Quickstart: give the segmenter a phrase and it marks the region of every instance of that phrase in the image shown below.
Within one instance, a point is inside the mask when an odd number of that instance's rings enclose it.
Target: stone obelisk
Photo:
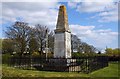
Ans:
[[[71,58],[71,34],[68,23],[68,18],[66,10],[66,7],[63,5],[61,5],[59,9],[58,19],[57,22],[56,29],[54,30],[55,34],[55,38],[53,39],[55,39],[54,44],[54,58]]]

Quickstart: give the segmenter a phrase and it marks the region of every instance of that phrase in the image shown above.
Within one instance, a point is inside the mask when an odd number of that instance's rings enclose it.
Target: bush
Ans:
[[[106,54],[102,54],[92,53],[80,53],[76,52],[78,53],[72,53],[72,57],[75,58],[83,57],[87,57],[100,56],[108,56]]]
[[[2,63],[4,64],[8,64],[9,62],[9,60],[11,56],[10,54],[2,54]]]
[[[40,56],[39,52],[33,52],[32,55],[32,57],[36,57]]]

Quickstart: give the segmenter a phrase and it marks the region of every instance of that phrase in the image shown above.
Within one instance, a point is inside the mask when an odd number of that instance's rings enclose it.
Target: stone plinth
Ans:
[[[49,59],[49,60],[46,64],[46,66],[45,64],[43,69],[45,70],[52,71],[61,71],[59,72],[64,71],[64,72],[67,71],[65,72],[76,71],[81,71],[81,69],[80,65],[77,65],[76,63],[76,59]]]

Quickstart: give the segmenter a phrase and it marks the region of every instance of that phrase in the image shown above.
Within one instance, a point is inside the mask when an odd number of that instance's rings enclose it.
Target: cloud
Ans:
[[[68,4],[68,6],[72,8],[76,8],[77,6],[77,2],[73,2],[69,1]]]
[[[73,30],[71,30],[73,34],[75,34],[81,39],[84,41],[88,42],[90,44],[94,45],[96,47],[105,47],[107,45],[117,44],[119,42],[115,41],[118,39],[118,32],[115,32],[110,29],[103,29],[95,30],[96,26],[88,26],[74,25],[70,25],[70,28]]]
[[[2,24],[2,3],[0,3],[0,24]]]
[[[118,2],[117,4],[118,0],[103,0],[105,1],[99,0],[84,0],[81,2],[69,2],[68,5],[69,7],[74,8],[75,8],[77,12],[84,13],[97,13],[97,15],[93,16],[90,17],[98,18],[98,22],[114,22],[118,21]],[[107,12],[106,15],[102,15],[102,14],[106,13],[104,12]],[[103,16],[100,16],[101,15]]]
[[[118,21],[118,12],[116,11],[113,11],[109,12],[102,12],[98,14],[99,15],[97,16],[102,18],[97,21],[101,22],[111,22]]]
[[[43,0],[45,1],[41,0],[1,0],[1,2],[51,2],[50,0]],[[57,1],[59,0],[52,0],[52,2],[58,2]]]
[[[3,8],[2,13],[3,18],[2,16],[3,23],[4,22],[10,22],[8,21],[15,22],[16,20],[20,20],[30,23],[32,25],[36,24],[38,23],[42,25],[46,25],[51,28],[52,28],[52,31],[54,26],[55,26],[58,12],[58,8],[59,4],[56,2],[37,2],[39,3],[34,2],[30,3],[32,2],[15,2],[7,3],[8,2],[2,4],[2,10]]]
[[[34,25],[38,23],[42,24],[43,25],[47,25],[51,30],[55,29],[56,21],[57,21],[58,7],[61,4],[57,2],[31,2],[33,3],[29,2],[10,2],[12,3],[8,2],[4,2],[6,3],[2,3],[2,19],[3,23],[12,22],[16,22],[14,21],[19,20],[24,21],[30,23],[30,25]],[[86,42],[93,44],[98,47],[102,47],[102,45],[111,44],[115,42],[113,42],[117,37],[117,32],[114,32],[110,29],[105,29],[107,30],[102,29],[98,30],[95,30],[96,26],[83,26],[79,25],[75,24],[77,25],[70,25],[70,26],[72,33],[76,34],[79,38]],[[116,17],[116,15],[112,9],[108,9],[111,10],[113,11],[111,11],[106,13],[102,12],[100,12],[99,11],[93,8],[92,13],[93,12],[97,12],[97,11],[99,12],[98,15],[95,17],[101,17],[101,20],[99,21],[102,21],[108,19],[107,17],[108,17],[114,15],[113,17],[113,19],[115,15]],[[77,7],[81,5],[77,2],[73,3],[68,2],[70,7],[75,8],[79,10],[79,13],[80,11],[80,9],[78,9],[79,8]],[[95,7],[99,4],[95,5],[93,5],[89,4],[89,6],[93,6],[90,8],[92,9],[92,7]],[[83,12],[88,12],[88,13],[90,12],[86,10],[86,11],[81,10]],[[104,8],[100,9],[100,11],[105,10],[103,9]],[[88,5],[87,7],[85,7],[89,9]],[[85,4],[83,5],[87,5],[88,4]],[[93,43],[90,42],[92,41]],[[99,5],[101,5],[100,3]],[[94,16],[93,18],[95,18]],[[103,20],[102,19],[103,17]]]

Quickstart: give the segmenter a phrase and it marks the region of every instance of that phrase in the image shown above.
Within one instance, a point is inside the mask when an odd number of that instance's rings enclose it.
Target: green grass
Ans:
[[[119,72],[118,67],[118,62],[113,63],[115,62],[113,62],[109,64],[109,66],[99,70],[95,71],[91,73],[90,72],[90,76],[95,77],[118,77],[119,76],[118,73]]]
[[[111,63],[110,62],[109,67],[104,68],[93,72],[89,74],[80,73],[74,72],[52,72],[44,71],[30,70],[24,70],[11,67],[6,66],[8,65],[4,65],[2,66],[3,70],[2,68],[3,73],[2,71],[3,77],[118,77],[118,63]]]
[[[6,66],[8,65],[3,65],[3,73],[2,71],[3,75],[3,76],[8,77],[8,76],[11,77],[19,77],[17,76],[22,77],[82,77],[82,76],[86,77],[89,75],[85,74],[81,73],[82,74],[78,73],[74,73],[70,72],[71,73],[65,72],[52,72],[44,71],[30,70],[26,70],[18,69],[11,67]]]

